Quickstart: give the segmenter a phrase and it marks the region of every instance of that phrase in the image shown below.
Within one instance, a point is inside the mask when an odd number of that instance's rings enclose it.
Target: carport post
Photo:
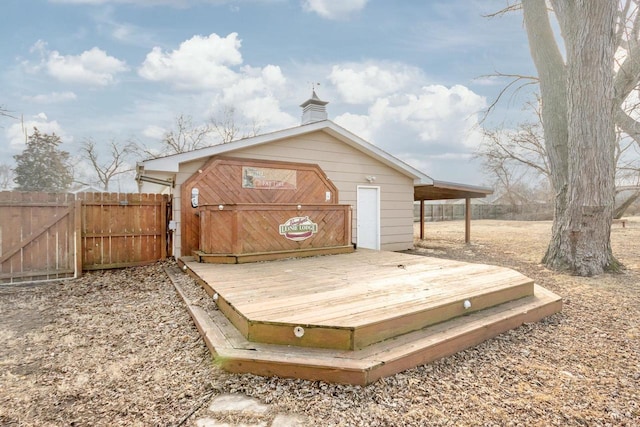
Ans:
[[[420,240],[423,240],[424,238],[424,199],[420,201]]]
[[[471,218],[472,214],[471,209],[471,199],[466,197],[465,202],[465,243],[468,244],[470,243],[470,234]]]

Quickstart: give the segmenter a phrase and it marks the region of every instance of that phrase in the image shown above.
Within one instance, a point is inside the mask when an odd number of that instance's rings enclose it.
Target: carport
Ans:
[[[491,188],[439,181],[433,180],[433,184],[419,184],[414,186],[414,201],[420,201],[420,240],[424,239],[424,201],[461,199],[465,199],[465,242],[469,244],[470,240],[471,216],[472,216],[471,205],[471,198],[483,198],[494,192]]]

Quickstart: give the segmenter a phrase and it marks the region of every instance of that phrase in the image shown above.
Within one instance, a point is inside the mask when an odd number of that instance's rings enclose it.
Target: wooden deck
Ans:
[[[535,321],[561,310],[561,299],[533,283],[529,278],[507,268],[403,254],[358,249],[355,253],[240,265],[206,264],[187,259],[180,260],[218,303],[217,319],[208,318],[198,306],[189,308],[209,347],[229,371],[298,377],[356,384],[366,384],[377,379],[467,348],[523,323]]]

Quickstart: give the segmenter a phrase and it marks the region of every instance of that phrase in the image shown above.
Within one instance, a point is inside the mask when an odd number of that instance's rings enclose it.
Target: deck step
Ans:
[[[174,278],[180,271],[167,270],[208,347],[221,367],[231,372],[271,376],[289,377],[359,385],[369,384],[379,379],[444,357],[473,346],[523,324],[538,321],[561,310],[562,302],[561,297],[535,284],[532,295],[507,302],[375,343],[358,350],[347,350],[312,348],[251,342],[241,333],[221,311],[207,312],[189,301]]]
[[[426,258],[421,256],[360,250],[356,253],[240,266],[203,264],[190,259],[181,260],[189,272],[201,279],[201,283],[210,295],[216,295],[218,307],[249,342],[342,350],[358,350],[388,339],[508,302],[534,295],[534,281],[513,270],[502,267]]]

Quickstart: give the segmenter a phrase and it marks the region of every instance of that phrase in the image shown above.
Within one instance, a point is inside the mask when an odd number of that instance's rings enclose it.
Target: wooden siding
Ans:
[[[285,162],[263,161],[258,161],[220,157],[214,157],[203,166],[195,171],[193,175],[180,186],[181,255],[190,255],[199,248],[200,243],[201,225],[200,212],[191,206],[191,191],[196,187],[199,191],[199,205],[256,204],[274,203],[287,204],[335,204],[338,199],[338,189],[325,177],[323,172],[316,165]],[[291,169],[297,171],[297,184],[295,190],[267,189],[248,189],[242,187],[242,167],[251,167]],[[327,200],[326,193],[330,193],[331,197]]]
[[[351,243],[350,228],[351,221],[350,206],[329,204],[315,205],[306,204],[302,205],[280,204],[242,204],[240,205],[220,205],[224,209],[219,209],[219,205],[202,207],[199,211],[201,224],[200,230],[210,230],[200,234],[200,251],[209,254],[245,254],[281,251],[290,251],[341,246],[347,246]],[[317,232],[304,240],[297,241],[286,238],[280,234],[279,226],[294,217],[308,217],[317,227]]]

